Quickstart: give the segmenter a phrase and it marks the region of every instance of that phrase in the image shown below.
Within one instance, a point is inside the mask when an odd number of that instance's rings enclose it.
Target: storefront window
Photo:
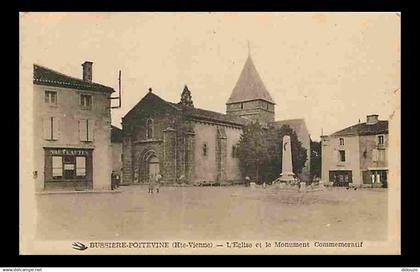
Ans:
[[[82,149],[52,148],[46,150],[46,154],[45,177],[46,181],[52,181],[56,182],[65,181],[70,181],[74,182],[81,181],[90,181],[92,177],[92,151]]]
[[[54,179],[61,178],[62,178],[63,174],[63,164],[62,157],[60,156],[52,156],[52,175]]]
[[[77,177],[85,177],[86,175],[86,158],[84,157],[76,157],[76,173]]]

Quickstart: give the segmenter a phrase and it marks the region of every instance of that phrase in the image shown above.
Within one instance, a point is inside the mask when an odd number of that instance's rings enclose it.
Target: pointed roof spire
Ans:
[[[187,106],[194,107],[190,90],[188,89],[187,85],[185,85],[181,95],[181,99],[179,103],[177,104],[181,104]]]
[[[253,62],[250,54],[249,54],[238,80],[233,90],[231,95],[226,104],[230,104],[235,103],[261,99],[271,103],[275,104],[270,94],[267,90],[257,71]]]

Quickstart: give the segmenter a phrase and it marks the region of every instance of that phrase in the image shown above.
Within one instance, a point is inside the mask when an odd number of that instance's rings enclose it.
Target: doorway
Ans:
[[[158,175],[160,171],[159,162],[158,158],[154,155],[150,157],[148,161],[148,168],[149,178],[149,182],[156,177],[157,173]]]

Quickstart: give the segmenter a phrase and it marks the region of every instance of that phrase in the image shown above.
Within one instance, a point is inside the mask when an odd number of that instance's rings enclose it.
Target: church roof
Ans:
[[[169,102],[163,99],[151,91],[150,91],[123,117],[123,121],[129,119],[133,116],[139,114],[142,110],[146,110],[148,108],[159,108],[163,110],[163,108],[168,108],[174,110],[177,112],[181,113],[185,116],[197,119],[218,123],[222,123],[239,126],[243,126],[248,124],[248,120],[240,117],[231,116],[221,113],[202,109],[194,107],[176,103]]]
[[[185,115],[191,117],[198,119],[206,120],[216,122],[218,122],[242,126],[248,124],[249,122],[247,119],[239,117],[232,116],[217,112],[202,109],[183,105],[181,104],[167,102],[178,108],[182,110]]]
[[[271,96],[267,90],[257,71],[250,55],[249,55],[231,95],[226,104],[229,104],[254,100],[260,99],[275,104]]]

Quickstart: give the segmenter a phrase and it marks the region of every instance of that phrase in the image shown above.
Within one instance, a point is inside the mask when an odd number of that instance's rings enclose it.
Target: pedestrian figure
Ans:
[[[113,171],[111,174],[111,190],[114,190],[115,186],[115,174]]]
[[[160,187],[160,182],[162,177],[159,172],[155,177],[156,188],[156,192],[159,193]]]
[[[250,177],[248,176],[245,177],[246,183],[248,185],[250,185]]]
[[[120,174],[116,174],[115,179],[115,188],[119,188],[120,184]]]
[[[264,181],[263,183],[263,187],[265,190],[266,187],[266,183]]]
[[[153,175],[149,177],[149,193],[153,194],[154,188],[155,179],[155,175]]]

